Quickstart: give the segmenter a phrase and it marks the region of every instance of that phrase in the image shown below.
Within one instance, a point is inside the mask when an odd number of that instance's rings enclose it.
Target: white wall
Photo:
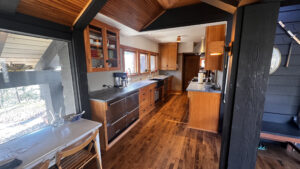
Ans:
[[[89,92],[103,89],[103,84],[109,85],[113,85],[113,72],[119,72],[123,70],[122,68],[123,64],[122,66],[123,61],[122,60],[123,58],[121,57],[121,70],[116,71],[100,72],[87,73]],[[120,35],[120,44],[123,45],[141,49],[153,52],[158,52],[158,43],[148,39],[138,36],[133,36],[129,37],[129,36]],[[142,78],[143,80],[145,77],[146,76],[141,76],[140,78],[139,76],[132,79],[134,80]]]
[[[158,43],[153,41],[140,36],[128,36],[120,35],[120,44],[123,45],[132,47],[140,49],[147,50],[153,52],[158,52]]]
[[[193,53],[194,47],[194,42],[182,42],[180,43],[179,44],[178,49],[178,53]]]

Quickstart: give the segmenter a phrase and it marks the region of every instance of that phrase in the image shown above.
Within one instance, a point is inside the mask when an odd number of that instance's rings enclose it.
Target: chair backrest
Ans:
[[[68,147],[57,153],[56,160],[56,164],[59,165],[62,158],[70,156],[80,151],[90,144],[93,140],[95,142],[96,137],[99,131],[97,129],[95,132],[88,135],[88,136],[73,144]],[[89,149],[90,151],[90,146]]]
[[[51,160],[47,160],[45,161],[41,163],[40,163],[31,169],[48,169],[50,161]]]

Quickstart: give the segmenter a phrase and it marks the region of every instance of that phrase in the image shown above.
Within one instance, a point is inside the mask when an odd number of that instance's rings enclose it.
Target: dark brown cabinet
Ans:
[[[100,129],[100,134],[101,150],[106,151],[124,135],[129,129],[139,118],[139,91],[137,90],[123,96],[107,102],[103,102],[96,100],[90,100],[92,112],[92,120],[94,120],[102,123],[104,125]]]

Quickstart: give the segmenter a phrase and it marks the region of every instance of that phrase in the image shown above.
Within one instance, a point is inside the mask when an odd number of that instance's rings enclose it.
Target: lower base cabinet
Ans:
[[[188,90],[189,106],[189,118],[188,127],[205,131],[216,133],[218,133],[219,121],[219,114],[221,95],[220,93],[207,92],[189,91]]]
[[[140,109],[139,113],[140,118],[142,118],[152,111],[155,107],[155,91],[156,83],[148,86],[144,87],[140,89],[139,90],[139,101]]]
[[[139,118],[139,91],[135,91],[121,98],[119,98],[106,102],[95,100],[90,101],[92,112],[92,120],[100,122],[104,125],[100,129],[100,145],[102,151],[106,151],[118,141],[122,136],[126,134]]]

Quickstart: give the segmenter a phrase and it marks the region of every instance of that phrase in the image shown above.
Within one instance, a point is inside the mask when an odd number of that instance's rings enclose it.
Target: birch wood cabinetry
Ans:
[[[159,50],[160,56],[159,54],[160,60],[160,70],[176,70],[177,68],[177,62],[178,44],[176,43],[161,43],[163,44],[159,44]]]

